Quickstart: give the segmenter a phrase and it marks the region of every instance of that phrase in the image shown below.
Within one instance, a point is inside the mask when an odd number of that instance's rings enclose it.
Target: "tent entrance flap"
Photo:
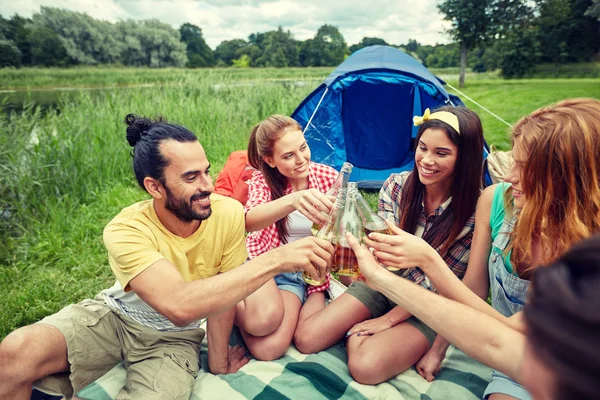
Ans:
[[[384,84],[376,84],[357,80],[342,90],[342,122],[345,139],[347,160],[356,166],[364,169],[383,170],[400,167],[408,162],[412,157],[411,141],[413,102],[413,85],[408,83]]]

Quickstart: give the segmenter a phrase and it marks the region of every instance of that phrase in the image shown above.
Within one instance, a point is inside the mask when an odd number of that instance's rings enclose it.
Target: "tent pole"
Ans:
[[[303,135],[304,134],[310,125],[314,116],[319,108],[324,98],[324,97],[328,91],[329,87],[326,87],[326,89],[320,99],[312,114],[307,123],[303,131]]]

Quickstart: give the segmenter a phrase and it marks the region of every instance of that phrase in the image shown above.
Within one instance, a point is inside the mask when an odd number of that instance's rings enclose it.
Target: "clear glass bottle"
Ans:
[[[350,231],[360,242],[363,234],[363,224],[356,208],[356,203],[351,199],[358,193],[357,182],[350,182],[347,186],[347,195],[345,196],[343,209],[339,222],[336,226],[333,242],[335,246],[335,250],[332,263],[332,270],[341,276],[357,277],[361,274],[356,257],[349,245],[346,238],[346,233]]]
[[[335,182],[326,194],[329,196],[335,196],[334,206],[328,215],[325,211],[321,211],[322,214],[327,217],[327,221],[322,227],[315,223],[312,226],[311,231],[315,237],[330,241],[335,245],[334,241],[337,223],[340,219],[343,211],[343,205],[346,200],[347,187],[349,178],[352,171],[353,166],[350,162],[345,162],[342,167],[340,172]],[[313,279],[305,272],[303,272],[302,277],[305,282],[311,285],[316,286],[323,284],[325,280],[325,278],[319,281]]]
[[[352,197],[357,209],[363,223],[363,229],[366,236],[373,232],[389,235],[393,234],[383,218],[373,211],[368,203],[361,194],[357,191]],[[385,267],[391,271],[397,271],[399,268],[389,267],[382,264]]]
[[[341,188],[346,186],[350,177],[353,167],[352,163],[345,162],[342,167],[338,176],[336,180],[329,190],[326,193],[327,196],[336,197],[336,200]],[[316,223],[313,223],[311,230],[313,236],[317,236],[317,232],[323,227]],[[328,217],[328,213],[324,211],[320,211],[322,215],[327,218]]]

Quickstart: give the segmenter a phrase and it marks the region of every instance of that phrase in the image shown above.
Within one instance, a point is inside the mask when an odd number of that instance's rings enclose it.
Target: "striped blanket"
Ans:
[[[484,390],[491,377],[491,370],[468,357],[458,349],[450,347],[441,371],[433,382],[429,383],[418,375],[413,368],[384,383],[372,386],[359,384],[352,379],[347,369],[347,355],[344,344],[341,342],[325,351],[308,355],[300,353],[292,345],[281,359],[269,362],[265,362],[253,360],[236,373],[229,375],[213,375],[201,370],[197,378],[191,399],[225,399],[229,400],[264,399],[351,399],[453,400],[472,400],[481,399]],[[77,398],[89,400],[108,400],[115,399],[119,390],[125,384],[125,368],[119,364],[101,378],[78,393]],[[203,366],[207,365],[207,349],[205,340],[201,350],[201,361]],[[239,334],[232,338],[232,344],[239,341]]]

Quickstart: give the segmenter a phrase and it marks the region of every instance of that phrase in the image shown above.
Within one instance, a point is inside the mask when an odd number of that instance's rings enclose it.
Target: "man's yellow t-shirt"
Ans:
[[[198,328],[201,321],[196,321],[185,327],[178,327],[148,304],[129,288],[129,282],[144,270],[160,260],[167,259],[179,272],[186,282],[210,277],[222,272],[228,271],[242,264],[247,258],[244,233],[245,229],[244,213],[241,204],[235,200],[212,193],[211,198],[212,215],[207,219],[202,221],[198,230],[187,238],[178,237],[165,228],[156,215],[152,200],[139,202],[122,210],[104,229],[104,240],[108,253],[110,266],[117,279],[114,286],[102,292],[108,306],[114,310],[123,313],[134,320],[148,327],[161,331],[179,331]]]
[[[228,271],[242,264],[247,257],[244,234],[245,226],[243,208],[238,201],[212,193],[211,198],[212,215],[207,219],[202,221],[198,230],[187,238],[178,237],[162,225],[155,212],[152,200],[142,201],[124,209],[104,228],[104,242],[108,252],[111,269],[125,291],[129,291],[129,281],[156,262],[165,258],[175,266],[185,281],[190,281],[210,277],[222,272]]]

